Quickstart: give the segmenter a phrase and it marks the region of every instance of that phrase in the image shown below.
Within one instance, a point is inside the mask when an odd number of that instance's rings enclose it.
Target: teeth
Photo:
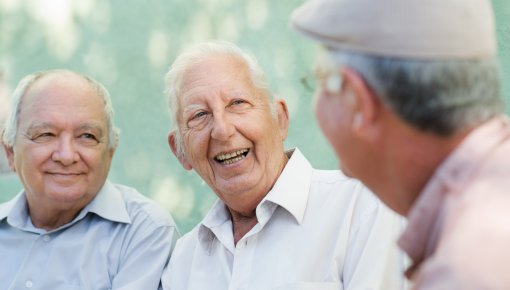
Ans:
[[[247,150],[249,149],[243,149],[225,154],[221,154],[215,157],[215,159],[219,161],[223,161],[223,164],[230,164],[238,161],[242,159],[244,156],[241,155],[249,151]]]
[[[242,156],[238,156],[238,157],[224,161],[223,160],[223,164],[227,165],[239,161],[244,157]]]

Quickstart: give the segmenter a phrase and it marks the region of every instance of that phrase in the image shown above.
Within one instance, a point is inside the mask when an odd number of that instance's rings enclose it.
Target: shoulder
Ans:
[[[152,227],[175,227],[175,223],[172,217],[168,211],[160,206],[154,201],[143,195],[134,188],[118,184],[112,184],[113,188],[120,194],[127,212],[134,225],[142,221],[144,222]]]
[[[359,191],[363,189],[363,185],[359,180],[346,176],[342,171],[338,170],[323,170],[313,169],[312,174],[312,178],[311,182],[315,185],[321,185],[327,188],[349,188],[350,190],[354,190]]]
[[[372,192],[365,187],[359,180],[346,176],[342,171],[336,170],[318,170],[314,169],[313,171],[310,191],[312,195],[319,195],[323,198],[327,197],[340,202],[353,202],[357,204],[361,204],[363,208],[371,208],[373,209],[378,206],[379,201]]]
[[[316,209],[324,215],[328,212],[337,219],[341,219],[349,222],[354,226],[360,226],[367,222],[373,223],[377,219],[385,220],[391,224],[396,224],[400,223],[398,215],[389,209],[365,186],[359,180],[348,177],[338,170],[314,170],[310,188],[310,192],[307,209]]]
[[[440,282],[444,283],[461,282],[468,282],[472,285],[492,285],[490,289],[505,289],[502,285],[509,286],[510,278],[506,270],[510,262],[510,252],[508,248],[510,241],[510,213],[508,209],[510,205],[510,196],[491,196],[492,191],[486,191],[484,197],[472,195],[458,203],[448,208],[443,226],[440,235],[436,251],[424,267],[423,276],[424,284],[434,280],[438,272],[442,273]]]
[[[192,229],[192,230],[185,234],[177,240],[175,247],[172,253],[171,261],[172,265],[176,263],[180,265],[184,263],[185,264],[189,264],[192,259],[191,257],[195,255],[195,250],[196,252],[197,247],[200,247],[199,234],[199,230],[202,224],[199,224]]]
[[[444,210],[438,221],[442,224],[435,253],[427,263],[423,275],[425,280],[431,277],[435,271],[447,269],[451,274],[460,275],[468,282],[482,277],[495,282],[508,274],[503,275],[494,269],[505,269],[510,263],[510,252],[508,246],[510,239],[510,197],[508,190],[510,183],[508,165],[501,166],[501,162],[493,159],[485,160],[484,164],[477,169],[477,173],[464,183],[457,183],[446,196],[444,204]],[[500,161],[509,158],[501,156]]]
[[[485,181],[481,182],[475,182],[469,185],[465,190],[453,193],[447,204],[443,233],[448,236],[455,237],[454,235],[459,235],[459,242],[463,239],[461,235],[472,235],[472,238],[483,239],[487,239],[491,237],[510,242],[510,203],[510,196],[506,190],[494,183]]]
[[[202,227],[203,227],[201,223],[197,225],[190,231],[185,234],[178,240],[177,245],[181,248],[188,246],[194,247],[198,244],[199,240],[199,232],[201,228]]]
[[[163,273],[161,279],[163,285],[163,289],[176,288],[183,289],[187,287],[195,259],[196,251],[197,247],[200,247],[198,239],[198,231],[200,224],[177,240],[175,247],[172,252],[170,260]]]

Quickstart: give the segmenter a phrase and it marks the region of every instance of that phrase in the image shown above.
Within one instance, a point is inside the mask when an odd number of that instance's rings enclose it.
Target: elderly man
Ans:
[[[106,180],[118,138],[118,130],[114,127],[112,105],[108,92],[101,84],[85,76],[70,71],[56,70],[31,74],[21,81],[13,94],[11,116],[7,119],[3,139],[3,144],[11,169],[18,174],[24,188],[21,193],[8,202],[0,205],[0,254],[1,260],[0,289],[158,289],[161,275],[178,234],[174,223],[169,214],[132,188],[111,183]]]
[[[403,289],[401,276],[403,257],[392,245],[400,228],[401,220],[387,209],[357,181],[347,178],[337,171],[314,170],[298,149],[285,152],[283,143],[287,135],[289,118],[285,101],[273,99],[267,87],[263,73],[254,59],[241,51],[237,46],[226,42],[210,42],[197,45],[177,58],[166,78],[170,106],[176,126],[168,138],[171,149],[186,170],[194,169],[220,198],[199,225],[178,241],[169,265],[162,278],[164,289],[373,289]]]
[[[415,282],[416,289],[510,289],[510,249],[510,165],[510,123],[503,114],[492,7],[490,0],[387,0],[317,0],[308,2],[294,12],[291,23],[295,29],[325,45],[328,61],[322,61],[317,68],[322,83],[317,92],[316,113],[323,131],[333,146],[344,170],[363,182],[394,210],[409,217],[409,224],[398,242],[414,261],[407,273]]]

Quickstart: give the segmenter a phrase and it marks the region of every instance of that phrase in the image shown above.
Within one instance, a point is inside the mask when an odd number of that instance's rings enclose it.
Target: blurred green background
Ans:
[[[67,68],[87,74],[102,82],[111,92],[116,113],[115,120],[121,131],[121,141],[114,158],[109,178],[114,182],[129,185],[155,200],[171,212],[183,234],[200,221],[216,197],[195,173],[185,171],[171,153],[166,141],[170,125],[164,94],[163,76],[178,53],[191,44],[212,39],[225,39],[236,43],[256,56],[268,76],[272,90],[287,101],[290,110],[291,124],[286,148],[299,147],[315,167],[333,170],[337,166],[334,155],[318,129],[311,107],[311,94],[302,88],[299,79],[309,71],[314,59],[316,44],[288,29],[289,14],[304,0],[148,0],[144,1],[70,0],[0,0],[0,118],[5,114],[9,95],[22,77],[35,71],[57,68]],[[510,6],[507,0],[494,0],[504,83],[504,94],[507,104],[510,99]],[[8,200],[22,188],[15,174],[6,172],[5,164],[0,165],[0,202]]]

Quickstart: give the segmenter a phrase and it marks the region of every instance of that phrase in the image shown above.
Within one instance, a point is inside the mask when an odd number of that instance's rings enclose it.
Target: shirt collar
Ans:
[[[127,223],[132,223],[119,190],[108,181],[107,180],[96,196],[78,215],[74,220],[58,229],[61,229],[67,227],[84,218],[88,212],[94,213],[106,219],[116,222]],[[27,207],[27,202],[24,190],[22,190],[19,194],[9,201],[1,205],[0,206],[0,221],[6,218],[10,225],[22,229],[32,228],[33,226],[29,217]]]
[[[256,212],[259,223],[263,226],[268,222],[277,206],[281,207],[288,211],[295,219],[298,224],[302,224],[306,208],[313,169],[310,164],[298,149],[296,148],[285,152],[289,158],[288,162],[272,188],[267,194],[257,207]],[[203,247],[207,250],[210,249],[211,243],[215,239],[214,228],[218,228],[225,223],[231,223],[230,215],[226,206],[221,200],[217,200],[199,226],[198,233],[198,238]]]
[[[26,198],[23,189],[13,198],[7,202],[0,205],[0,220],[7,219],[8,223],[14,226],[18,227],[22,227],[29,221],[28,216],[28,212],[26,204]]]
[[[227,223],[231,223],[230,214],[225,204],[220,200],[216,200],[216,201],[211,208],[199,226],[198,233],[198,238],[201,245],[209,252],[213,241],[215,239],[215,235],[213,231],[221,230],[223,224]],[[228,241],[224,241],[222,242],[228,244]],[[221,233],[218,237],[222,237]]]
[[[97,195],[82,211],[79,216],[83,215],[84,216],[89,212],[94,213],[100,216],[105,219],[116,222],[125,223],[131,223],[131,219],[127,211],[126,205],[122,197],[122,193],[112,183],[107,180]]]
[[[408,226],[401,236],[398,243],[403,250],[413,259],[414,263],[409,274],[411,274],[427,256],[431,255],[435,249],[438,239],[443,216],[446,194],[450,193],[461,192],[469,182],[479,166],[491,151],[496,147],[506,138],[510,136],[510,123],[506,117],[497,117],[473,130],[464,140],[446,159],[437,169],[411,209],[408,216]]]
[[[287,210],[295,219],[298,224],[302,223],[304,216],[308,199],[309,192],[313,169],[308,161],[297,148],[287,151],[286,153],[289,159],[284,169],[271,190],[270,191],[258,206],[257,210],[261,210],[268,203],[273,203],[278,205]]]
[[[19,195],[4,203],[0,204],[0,221],[6,218],[7,218],[13,207],[16,202],[16,199],[19,198]]]

